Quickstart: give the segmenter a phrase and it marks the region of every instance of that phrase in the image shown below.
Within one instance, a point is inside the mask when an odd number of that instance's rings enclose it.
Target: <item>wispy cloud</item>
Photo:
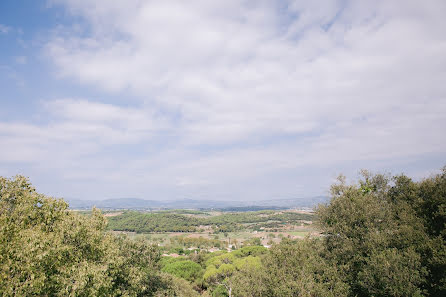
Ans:
[[[48,123],[4,123],[0,141],[11,143],[22,149],[11,150],[5,159],[52,160],[72,178],[86,177],[85,168],[103,185],[115,182],[109,193],[122,193],[128,190],[142,194],[155,191],[164,197],[177,194],[257,197],[290,196],[319,191],[339,168],[354,161],[360,164],[392,164],[393,160],[422,158],[427,155],[446,153],[446,141],[440,129],[446,125],[446,68],[445,1],[418,2],[360,1],[222,1],[95,1],[53,0],[52,5],[60,5],[77,18],[76,24],[57,28],[46,44],[45,52],[60,78],[103,92],[100,98],[50,100],[42,103],[41,113],[48,117]],[[308,188],[293,187],[293,179],[306,180]],[[308,181],[307,175],[315,178],[320,180]],[[5,131],[16,131],[7,137]],[[106,98],[114,96],[113,104]]]
[[[27,63],[27,57],[25,56],[16,56],[15,59],[16,63],[22,65],[28,64]]]
[[[137,144],[152,137],[164,124],[162,118],[151,115],[148,111],[131,108],[125,108],[107,104],[95,103],[84,100],[62,99],[43,103],[40,117],[49,119],[48,123],[0,123],[0,142],[4,148],[1,158],[1,162],[12,162],[16,161],[34,163],[40,163],[44,160],[82,162],[81,157],[90,156],[113,145]]]
[[[12,28],[8,26],[1,24],[0,25],[0,34],[8,34],[11,30]]]
[[[440,1],[421,7],[413,4],[397,7],[380,2],[368,4],[366,9],[353,3],[341,7],[340,3],[334,2],[319,9],[297,2],[291,2],[284,7],[277,7],[268,2],[255,3],[234,1],[221,4],[205,4],[201,1],[184,2],[176,1],[163,3],[132,1],[122,4],[95,3],[93,10],[89,2],[65,1],[72,10],[86,18],[93,32],[89,37],[59,35],[48,44],[48,51],[63,75],[97,85],[111,92],[126,89],[138,95],[147,102],[155,102],[169,109],[180,112],[183,120],[180,128],[186,140],[199,143],[230,142],[257,135],[295,134],[309,132],[339,121],[378,115],[389,119],[395,109],[406,103],[426,103],[434,113],[439,103],[444,101],[445,90],[438,83],[444,76],[445,57],[443,53],[446,48],[444,33],[430,31],[441,22],[441,14],[435,12],[433,4],[442,5]]]

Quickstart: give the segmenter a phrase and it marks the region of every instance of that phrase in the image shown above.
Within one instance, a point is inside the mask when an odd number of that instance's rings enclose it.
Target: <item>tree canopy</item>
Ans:
[[[403,175],[391,177],[362,170],[362,177],[356,184],[347,184],[342,176],[331,188],[332,197],[328,204],[320,206],[317,211],[320,228],[323,232],[323,238],[293,241],[283,240],[279,245],[274,245],[261,261],[262,269],[248,269],[236,271],[231,275],[232,296],[377,296],[446,296],[446,167],[441,173],[417,182]]]
[[[158,249],[144,241],[130,240],[106,232],[106,220],[99,211],[93,209],[92,216],[81,216],[67,209],[67,205],[63,200],[53,199],[37,193],[26,178],[19,176],[12,179],[0,178],[0,296],[156,296],[158,291],[176,288],[159,271],[158,262],[160,258]]]

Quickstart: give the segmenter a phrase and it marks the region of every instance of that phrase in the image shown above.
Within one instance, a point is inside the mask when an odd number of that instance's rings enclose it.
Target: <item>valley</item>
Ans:
[[[109,211],[104,214],[108,220],[108,229],[117,234],[125,234],[132,238],[143,238],[159,246],[164,250],[164,254],[184,254],[202,250],[212,252],[222,250],[233,250],[244,246],[255,245],[261,245],[268,248],[272,245],[279,243],[285,238],[294,240],[309,237],[319,237],[320,233],[315,226],[314,222],[316,218],[312,211],[295,209],[281,210],[269,210],[234,212],[195,210],[179,209],[181,210],[168,210],[149,212],[127,211]]]

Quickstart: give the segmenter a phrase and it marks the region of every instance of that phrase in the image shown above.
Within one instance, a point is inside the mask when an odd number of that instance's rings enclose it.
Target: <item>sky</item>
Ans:
[[[39,192],[55,197],[93,199],[132,197],[157,200],[197,199],[254,201],[327,195],[337,175],[343,173],[352,181],[357,180],[360,168],[387,174],[405,174],[418,179],[434,174],[446,164],[446,0],[362,1],[263,1],[228,0],[222,1],[194,0],[189,1],[111,0],[1,0],[0,5],[0,176],[9,177],[19,174],[27,176]]]

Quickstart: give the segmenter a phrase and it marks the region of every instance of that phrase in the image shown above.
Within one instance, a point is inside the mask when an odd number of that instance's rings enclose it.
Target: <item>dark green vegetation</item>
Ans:
[[[214,233],[215,238],[188,238],[184,236],[171,237],[173,257],[160,257],[160,249],[165,251],[165,247],[152,246],[145,240],[132,240],[108,233],[105,228],[106,220],[99,212],[93,211],[91,215],[81,215],[68,211],[65,202],[44,197],[36,193],[25,178],[0,179],[0,295],[5,296],[195,296],[295,296],[446,296],[446,168],[439,174],[417,182],[403,175],[392,177],[370,174],[364,171],[362,179],[356,184],[348,185],[341,176],[339,183],[332,186],[332,197],[330,203],[317,209],[318,224],[323,236],[296,240],[285,239],[268,249],[258,245],[261,239],[253,238],[234,250],[210,253],[197,246],[215,246],[224,234]],[[109,218],[111,225],[124,222],[134,227],[157,226],[160,233],[171,228],[196,228],[205,224],[217,230],[226,225],[243,226],[251,224],[288,223],[303,219],[292,212],[261,211],[246,213],[211,215],[166,212],[149,214],[129,212]]]
[[[224,212],[245,212],[252,211],[271,210],[283,210],[287,208],[283,207],[277,207],[271,206],[273,207],[259,206],[244,206],[240,207],[228,207],[217,209]]]
[[[200,220],[192,217],[188,217],[184,215],[168,213],[151,213],[145,214],[137,212],[127,212],[121,215],[112,217],[109,218],[109,226],[110,230],[140,232],[140,233],[147,232],[191,232],[196,230],[196,227],[200,225]]]
[[[162,232],[197,232],[200,226],[210,226],[214,232],[229,232],[240,231],[252,227],[245,224],[266,223],[270,223],[264,226],[277,227],[281,225],[299,222],[303,220],[313,220],[314,215],[301,213],[289,212],[277,213],[279,212],[268,210],[249,212],[225,213],[214,216],[210,216],[205,212],[201,212],[197,211],[192,214],[205,216],[203,217],[193,217],[182,214],[170,212],[143,213],[141,212],[129,211],[117,216],[110,217],[108,226],[110,230],[121,231],[129,231],[141,233]]]

